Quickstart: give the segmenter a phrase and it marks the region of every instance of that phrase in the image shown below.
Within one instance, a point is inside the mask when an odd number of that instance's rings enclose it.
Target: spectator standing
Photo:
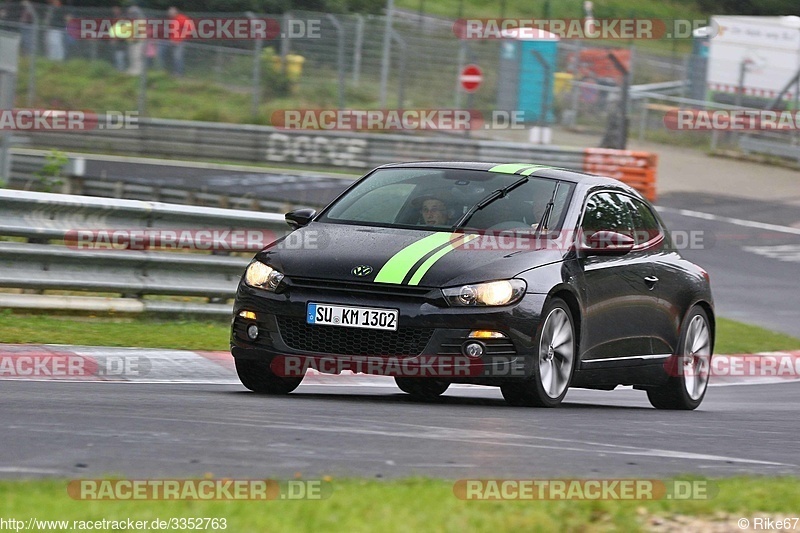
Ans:
[[[36,37],[35,28],[37,20],[37,14],[31,0],[23,0],[21,3],[21,8],[20,23],[22,24],[21,33],[21,48],[24,53],[30,53],[33,48],[34,40]]]
[[[139,35],[134,31],[131,37],[128,41],[128,47],[129,63],[128,74],[133,75],[140,75],[144,66],[146,43],[147,39]],[[127,14],[134,30],[139,27],[144,23],[145,15],[141,8],[135,2],[127,9]]]
[[[111,39],[111,47],[113,58],[113,62],[116,69],[121,72],[126,71],[126,52],[124,40],[122,36],[124,31],[127,29],[123,20],[122,8],[115,5],[112,9],[111,29],[110,33]]]
[[[61,0],[48,0],[48,9],[45,17],[44,24],[46,28],[45,39],[47,58],[54,61],[63,61],[66,57],[64,38],[65,38],[66,19],[65,18],[66,14],[63,6]]]
[[[185,44],[186,34],[193,32],[194,28],[194,24],[192,20],[173,6],[168,9],[168,15],[171,21],[175,21],[174,26],[170,26],[175,30],[170,32],[169,38],[172,51],[172,61],[173,73],[178,76],[184,75],[184,64]]]

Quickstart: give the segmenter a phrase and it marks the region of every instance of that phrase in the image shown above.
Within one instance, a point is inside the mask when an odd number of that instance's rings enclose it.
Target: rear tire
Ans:
[[[241,382],[245,387],[254,392],[259,394],[278,395],[283,395],[288,394],[297,388],[302,381],[303,377],[297,377],[285,378],[278,376],[271,370],[268,362],[255,360],[251,360],[235,359],[235,364],[238,376]]]
[[[652,406],[658,409],[679,410],[694,410],[700,405],[707,390],[713,346],[707,313],[699,306],[693,306],[683,323],[678,346],[678,354],[672,357],[667,366],[670,376],[666,384],[660,387],[647,390],[647,396]]]
[[[578,354],[574,321],[570,310],[565,301],[559,298],[553,298],[542,312],[543,319],[536,336],[536,345],[538,350],[533,359],[533,376],[524,380],[502,384],[501,389],[503,397],[511,406],[557,407],[566,395],[573,375]]]
[[[429,378],[417,378],[395,377],[395,381],[398,387],[404,392],[409,394],[416,399],[425,400],[429,400],[434,399],[442,395],[448,388],[450,384],[448,382]]]

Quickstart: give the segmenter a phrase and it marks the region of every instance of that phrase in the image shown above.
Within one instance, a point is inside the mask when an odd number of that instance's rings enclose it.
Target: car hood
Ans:
[[[356,282],[370,282],[428,287],[443,287],[512,277],[526,270],[562,260],[564,251],[552,245],[526,238],[516,238],[508,234],[482,235],[408,229],[384,228],[315,222],[290,234],[259,252],[258,259],[278,269],[290,278],[296,277]]]

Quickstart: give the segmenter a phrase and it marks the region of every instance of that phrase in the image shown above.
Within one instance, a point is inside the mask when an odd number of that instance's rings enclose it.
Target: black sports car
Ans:
[[[707,272],[679,255],[656,211],[635,190],[614,179],[536,165],[447,162],[426,162],[383,165],[361,178],[322,211],[298,210],[285,215],[293,232],[257,253],[239,284],[232,323],[231,348],[240,380],[248,388],[259,393],[286,394],[298,387],[307,368],[333,373],[344,371],[392,374],[401,390],[420,398],[438,397],[454,382],[498,386],[511,405],[557,406],[571,387],[611,390],[622,384],[645,390],[653,407],[668,409],[695,409],[706,393],[714,336],[714,311]]]

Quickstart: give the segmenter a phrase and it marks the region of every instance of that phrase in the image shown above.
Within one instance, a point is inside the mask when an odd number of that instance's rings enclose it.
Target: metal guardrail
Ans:
[[[0,236],[23,238],[29,242],[0,242],[0,287],[41,291],[79,291],[85,293],[117,293],[127,298],[88,296],[0,293],[0,307],[25,307],[29,308],[115,310],[130,312],[150,311],[227,314],[231,306],[219,302],[233,297],[237,283],[251,254],[239,256],[192,252],[84,248],[69,238],[78,230],[201,230],[257,230],[278,237],[288,231],[282,215],[160,203],[7,190],[0,190]],[[211,301],[186,302],[151,298],[160,295],[200,297]]]
[[[86,163],[85,159],[79,156],[70,156],[66,165],[61,170],[59,179],[62,183],[57,187],[61,193],[113,198],[141,200],[193,205],[199,205],[256,211],[277,212],[287,210],[287,202],[275,201],[252,197],[246,192],[224,194],[180,188],[168,185],[151,185],[132,183],[117,179],[107,179],[85,175]],[[12,188],[20,190],[32,190],[42,192],[40,180],[37,175],[46,163],[46,154],[39,150],[18,150],[12,151],[12,162],[8,185]]]
[[[431,137],[408,135],[308,130],[292,130],[263,126],[143,118],[138,121],[138,128],[109,131],[96,130],[63,132],[30,132],[30,138],[34,145],[86,151],[103,151],[141,155],[192,159],[201,154],[203,158],[284,164],[324,166],[365,170],[386,163],[424,160],[523,161],[556,165],[586,172],[587,149],[537,145],[464,138]],[[623,179],[631,159],[629,151],[617,151],[619,163],[614,164],[614,151],[606,153],[607,164],[614,167],[612,176]],[[652,185],[646,193],[653,199],[655,189]],[[651,166],[651,179],[655,181],[656,167]],[[647,159],[655,166],[656,157]]]
[[[784,141],[773,139],[755,137],[746,134],[739,139],[739,148],[746,154],[758,154],[775,156],[787,159],[791,159],[800,164],[800,146]]]

